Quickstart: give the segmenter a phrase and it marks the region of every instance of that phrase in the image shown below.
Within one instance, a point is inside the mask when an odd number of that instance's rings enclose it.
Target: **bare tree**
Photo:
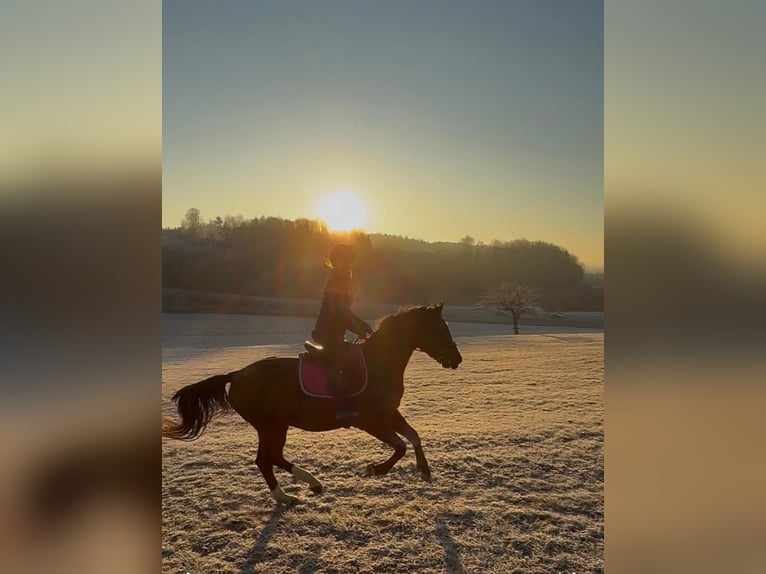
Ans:
[[[199,210],[195,208],[190,208],[186,213],[185,217],[181,223],[181,227],[191,238],[196,239],[200,238],[203,225]]]
[[[524,285],[514,283],[504,282],[487,290],[482,299],[483,301],[511,314],[513,322],[514,333],[519,334],[518,322],[522,315],[527,314],[535,314],[540,310],[535,303],[539,296],[531,289]]]

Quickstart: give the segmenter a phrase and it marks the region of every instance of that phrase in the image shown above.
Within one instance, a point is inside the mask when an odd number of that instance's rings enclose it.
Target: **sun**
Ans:
[[[365,211],[364,206],[360,200],[352,193],[347,191],[337,191],[321,198],[317,204],[316,213],[319,218],[323,220],[331,231],[349,231],[359,229],[363,229],[365,224]]]

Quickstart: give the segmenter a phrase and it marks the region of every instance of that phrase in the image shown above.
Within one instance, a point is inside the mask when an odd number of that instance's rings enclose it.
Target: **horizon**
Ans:
[[[475,7],[440,2],[369,4],[358,5],[329,0],[319,5],[301,2],[299,10],[281,3],[231,1],[220,4],[166,0],[163,5],[163,227],[179,226],[190,204],[198,208],[204,219],[239,214],[248,219],[267,212],[285,219],[316,219],[320,204],[332,195],[347,191],[359,200],[364,232],[410,237],[429,242],[457,242],[467,234],[484,243],[530,238],[559,245],[578,257],[587,269],[603,269],[603,3],[491,2]]]
[[[326,222],[320,218],[310,217],[291,219],[273,215],[261,214],[250,218],[237,214],[232,217],[242,217],[244,222],[262,218],[274,218],[293,222],[299,219],[303,219],[324,224],[329,235],[342,236],[357,233],[361,233],[371,236],[386,236],[409,241],[422,242],[429,244],[459,244],[468,234],[463,235],[460,239],[452,240],[429,240],[414,236],[394,234],[383,231],[376,231],[372,232],[362,228],[341,230],[333,230],[327,227]],[[604,267],[586,265],[579,256],[564,246],[542,239],[532,239],[525,237],[519,237],[508,239],[496,238],[486,241],[470,236],[475,241],[474,245],[478,247],[491,247],[492,242],[510,243],[516,241],[527,241],[531,243],[540,242],[553,244],[566,250],[577,258],[582,265],[586,273],[597,274],[604,274]],[[181,231],[181,222],[173,226],[163,225],[162,231]],[[215,216],[205,218],[200,211],[200,216],[206,224],[212,222],[217,217],[224,217],[219,214]]]

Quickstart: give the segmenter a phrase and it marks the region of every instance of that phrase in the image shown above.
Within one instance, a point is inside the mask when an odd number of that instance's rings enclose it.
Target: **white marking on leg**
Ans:
[[[304,482],[309,484],[309,486],[314,488],[318,488],[322,486],[320,482],[312,475],[307,471],[296,465],[293,465],[291,472],[296,479]]]
[[[278,503],[287,504],[291,504],[299,502],[298,498],[288,495],[284,493],[278,484],[277,487],[271,491],[271,495]]]

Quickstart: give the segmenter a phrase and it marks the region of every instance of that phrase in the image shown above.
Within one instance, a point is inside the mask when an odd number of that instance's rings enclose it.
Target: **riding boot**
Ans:
[[[330,380],[330,387],[334,396],[335,412],[335,417],[336,421],[346,428],[350,428],[350,421],[355,417],[356,413],[348,396],[347,396],[342,372],[333,370]]]

